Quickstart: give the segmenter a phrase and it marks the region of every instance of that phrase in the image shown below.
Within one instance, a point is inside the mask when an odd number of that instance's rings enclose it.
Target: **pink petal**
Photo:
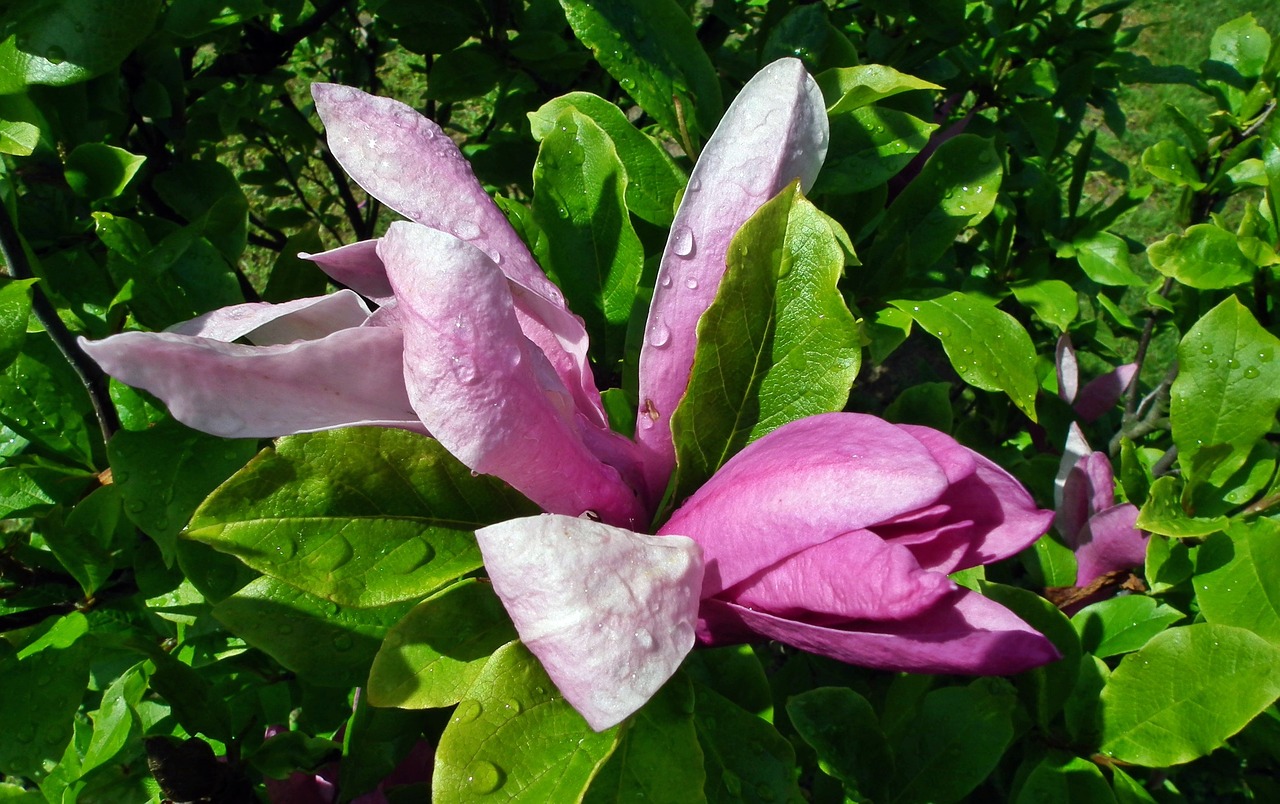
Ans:
[[[403,378],[401,333],[384,327],[341,330],[318,340],[268,346],[248,346],[171,333],[126,332],[94,343],[81,338],[80,345],[111,377],[154,394],[166,403],[174,417],[190,427],[223,437],[269,437],[363,425],[398,427],[423,432],[423,427],[410,405]]]
[[[305,298],[279,304],[250,303],[221,308],[169,328],[166,332],[227,342],[245,338],[260,346],[291,343],[301,340],[317,340],[340,330],[362,327],[368,322],[372,312],[358,294],[344,290],[324,296]]]
[[[477,530],[476,535],[492,585],[511,617],[523,643],[537,656],[558,689],[596,732],[607,729],[634,713],[672,676],[692,646],[703,570],[697,545],[685,537],[651,537],[585,519],[548,515],[511,520]]]
[[[1099,577],[1109,572],[1142,566],[1145,560],[1148,535],[1135,527],[1139,511],[1134,505],[1126,503],[1108,508],[1092,516],[1083,527],[1076,550],[1076,557],[1078,564],[1077,587],[1086,587]]]
[[[776,640],[800,649],[856,665],[892,671],[923,673],[985,674],[1011,675],[1053,661],[1061,656],[1051,642],[1004,607],[967,589],[957,589],[952,595],[914,618],[892,622],[851,622],[840,627],[822,626],[791,620],[713,599],[703,601],[698,627],[699,640],[713,644],[749,641],[754,636]]]
[[[543,350],[584,414],[602,424],[605,419],[591,371],[586,361],[587,337],[583,322],[567,310],[563,295],[542,271],[498,207],[480,185],[455,143],[433,122],[399,101],[373,96],[351,87],[333,84],[313,84],[312,91],[317,110],[325,125],[330,149],[349,175],[368,193],[411,220],[450,233],[474,245],[496,262],[505,275],[525,290],[516,303],[524,333]]]
[[[577,515],[590,510],[609,523],[628,524],[643,520],[641,505],[616,469],[602,462],[584,443],[581,432],[583,424],[572,399],[541,351],[521,332],[506,277],[482,251],[446,233],[415,224],[396,221],[380,242],[379,250],[397,297],[397,311],[404,334],[404,371],[414,409],[441,444],[474,471],[499,476],[548,512]]]
[[[1069,404],[1075,401],[1079,387],[1079,374],[1077,358],[1072,342],[1068,333],[1064,331],[1056,343],[1055,352],[1055,361],[1060,398]]]
[[[377,239],[356,242],[320,253],[301,253],[300,257],[315,262],[331,279],[372,300],[381,305],[391,300],[393,294],[382,263],[376,252]]]
[[[1062,506],[1066,480],[1070,472],[1079,460],[1093,452],[1078,424],[1073,421],[1069,426],[1063,453],[1055,479],[1055,489],[1054,494],[1056,507]]]
[[[659,532],[686,534],[701,544],[707,566],[705,596],[711,596],[800,551],[833,538],[931,505],[946,490],[946,475],[921,442],[903,430],[875,417],[852,413],[835,413],[809,417],[786,425],[761,438],[732,458],[662,526]]]
[[[650,310],[640,360],[640,395],[642,409],[636,436],[646,452],[646,473],[653,489],[664,489],[675,462],[669,420],[687,385],[694,355],[697,322],[715,297],[724,272],[729,241],[742,225],[762,204],[798,178],[806,191],[811,186],[824,159],[828,140],[828,125],[823,95],[798,59],[782,59],[764,68],[745,86],[726,113],[701,154],[679,208],[665,249]]]
[[[1114,475],[1108,456],[1103,453],[1092,452],[1078,460],[1068,474],[1064,486],[1063,499],[1057,510],[1055,525],[1067,544],[1074,549],[1082,544],[1083,532],[1086,523],[1094,514],[1113,507],[1115,503]]]
[[[1138,367],[1136,363],[1129,363],[1121,366],[1112,371],[1098,377],[1085,385],[1075,403],[1074,410],[1084,422],[1092,422],[1099,418],[1116,405],[1123,393],[1135,376]]]
[[[887,543],[870,530],[856,530],[803,550],[721,593],[719,597],[754,610],[766,610],[781,617],[802,616],[837,617],[841,619],[898,620],[915,616],[955,589],[955,585],[943,574],[923,571],[907,548]]]

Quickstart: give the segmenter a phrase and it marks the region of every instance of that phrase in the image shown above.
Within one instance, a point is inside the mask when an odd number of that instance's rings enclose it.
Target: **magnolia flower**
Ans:
[[[763,69],[736,98],[697,162],[663,255],[640,360],[640,412],[635,441],[610,431],[586,358],[586,332],[440,128],[403,104],[331,84],[312,89],[334,155],[361,187],[409,220],[392,224],[383,238],[312,256],[321,268],[352,290],[284,305],[243,305],[214,312],[163,333],[128,333],[84,346],[112,375],[158,395],[189,426],[227,436],[274,436],[364,423],[426,431],[472,470],[498,476],[537,503],[547,515],[499,523],[476,533],[489,576],[521,635],[566,698],[596,730],[610,727],[638,709],[675,671],[698,637],[708,642],[766,637],[867,666],[932,672],[1009,673],[1050,661],[1057,655],[1050,643],[1007,610],[950,582],[945,573],[1003,558],[1032,543],[1049,523],[1011,476],[938,432],[890,425],[867,415],[829,414],[785,425],[740,452],[653,535],[643,535],[669,482],[675,462],[669,420],[688,383],[699,319],[720,287],[731,237],[759,206],[797,178],[807,191],[825,156],[828,133],[824,98],[799,61],[787,58]]]
[[[1136,363],[1125,364],[1097,377],[1080,388],[1079,367],[1075,351],[1069,334],[1065,332],[1060,337],[1055,348],[1055,363],[1060,398],[1072,406],[1077,416],[1086,423],[1095,421],[1108,412],[1117,402],[1136,374],[1138,368]]]

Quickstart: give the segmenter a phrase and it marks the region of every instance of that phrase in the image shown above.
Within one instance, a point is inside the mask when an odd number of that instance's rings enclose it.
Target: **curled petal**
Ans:
[[[1136,506],[1127,503],[1113,506],[1094,515],[1085,524],[1080,533],[1076,554],[1078,566],[1077,587],[1087,587],[1096,579],[1110,572],[1142,566],[1145,560],[1148,538],[1147,534],[1135,527],[1139,511]]]
[[[245,338],[260,346],[291,343],[302,340],[316,340],[341,330],[362,327],[368,322],[372,312],[356,293],[344,290],[325,296],[306,298],[278,304],[250,303],[221,308],[169,328],[166,332],[227,342]]]
[[[766,201],[798,178],[807,191],[824,161],[829,134],[825,104],[820,90],[798,59],[782,59],[767,66],[744,86],[702,151],[679,208],[663,256],[640,358],[640,398],[647,415],[641,417],[636,436],[646,453],[646,472],[652,488],[664,489],[675,462],[669,419],[687,386],[695,348],[697,322],[714,299],[726,268],[726,256],[730,240],[745,221]]]
[[[174,417],[192,428],[223,437],[269,437],[363,425],[389,426],[425,432],[408,399],[402,367],[402,340],[399,332],[385,328],[345,329],[317,340],[270,346],[248,346],[171,333],[126,332],[97,342],[79,341],[81,346],[111,377],[154,394],[166,403]]]
[[[801,617],[816,615],[843,619],[900,620],[919,614],[957,587],[943,574],[923,571],[907,548],[887,543],[871,531],[859,530],[844,534],[795,554],[725,591],[723,597],[748,608],[767,611],[782,617]]]
[[[1138,367],[1136,363],[1128,363],[1094,379],[1084,386],[1075,402],[1074,411],[1086,422],[1093,422],[1114,407],[1136,374]]]
[[[732,458],[668,520],[659,532],[687,534],[702,546],[707,567],[705,596],[712,596],[790,555],[850,531],[868,527],[931,505],[947,489],[946,475],[922,443],[898,427],[871,416],[849,413],[835,413],[808,417],[783,426],[755,442]]]
[[[582,714],[592,728],[601,732],[635,712],[671,677],[693,645],[703,567],[697,545],[687,538],[647,536],[585,519],[546,515],[512,520],[478,530],[476,534],[493,587],[512,618],[522,641],[536,655],[566,700]]]
[[[592,374],[586,361],[587,335],[583,322],[567,310],[561,291],[548,279],[496,204],[483,189],[455,143],[433,122],[399,101],[373,96],[351,87],[332,84],[313,84],[312,91],[317,110],[325,125],[330,149],[349,175],[368,193],[411,220],[450,233],[480,249],[532,298],[516,300],[523,330],[543,350],[584,415],[605,421]]]
[[[1066,480],[1070,472],[1079,460],[1093,452],[1078,424],[1073,421],[1069,427],[1059,468],[1055,478],[1055,507],[1062,507]]]
[[[333,280],[381,305],[389,302],[394,297],[384,267],[376,251],[378,239],[357,242],[319,253],[303,253],[298,256],[313,262]]]
[[[1108,456],[1103,453],[1092,452],[1081,458],[1069,472],[1064,485],[1063,499],[1057,510],[1055,525],[1067,544],[1074,549],[1081,544],[1082,533],[1086,523],[1094,514],[1113,507],[1115,503],[1114,474]]]
[[[838,627],[817,625],[787,619],[718,600],[704,600],[698,626],[699,640],[712,644],[750,640],[753,636],[773,639],[800,649],[853,664],[886,670],[927,673],[982,674],[1004,675],[1021,672],[1061,657],[1050,641],[1004,607],[962,587],[916,617],[890,622],[851,622]]]
[[[1068,333],[1064,332],[1057,341],[1055,348],[1055,364],[1060,398],[1069,404],[1075,402],[1079,389],[1079,373],[1077,357],[1072,342]]]
[[[393,223],[378,247],[397,295],[397,315],[404,334],[404,371],[413,408],[441,444],[473,470],[501,477],[548,512],[575,515],[591,510],[609,523],[636,524],[644,517],[637,498],[616,470],[590,451],[581,437],[578,413],[571,397],[540,350],[524,336],[518,323],[507,280],[484,252],[444,232],[409,223]]]

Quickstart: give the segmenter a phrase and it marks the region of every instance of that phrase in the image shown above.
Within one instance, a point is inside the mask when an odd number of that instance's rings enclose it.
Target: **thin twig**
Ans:
[[[1156,311],[1153,310],[1147,318],[1139,341],[1135,359],[1136,369],[1132,378],[1125,390],[1125,417],[1126,421],[1135,416],[1140,385],[1139,380],[1154,331],[1156,320]],[[1173,288],[1174,281],[1172,277],[1165,279],[1158,293],[1161,297],[1167,297]]]

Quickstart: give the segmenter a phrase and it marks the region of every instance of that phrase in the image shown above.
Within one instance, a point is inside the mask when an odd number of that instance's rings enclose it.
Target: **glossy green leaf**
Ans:
[[[772,693],[764,666],[749,644],[714,648],[701,647],[688,655],[682,668],[694,681],[713,690],[749,712],[772,722],[773,712],[773,702]]]
[[[1185,186],[1197,190],[1205,188],[1205,184],[1192,160],[1191,155],[1185,147],[1172,140],[1163,140],[1147,148],[1142,154],[1141,161],[1143,168],[1153,176],[1178,186]]]
[[[889,303],[912,317],[923,329],[940,340],[952,365],[963,380],[974,387],[992,391],[1003,391],[1030,419],[1035,420],[1035,398],[1038,387],[1035,371],[1035,349],[1024,327],[1015,319],[982,297],[957,292],[927,300],[894,300]]]
[[[0,731],[0,774],[33,777],[43,772],[43,763],[56,764],[72,736],[74,716],[79,707],[89,680],[90,652],[84,643],[75,643],[66,647],[46,649],[23,658],[12,655],[0,662],[0,675],[4,680],[5,694],[0,695],[0,721],[7,725]]]
[[[576,38],[593,51],[597,60],[635,101],[668,132],[679,138],[678,113],[693,136],[708,136],[724,111],[719,81],[710,59],[698,40],[690,18],[674,0],[560,0]]]
[[[274,449],[264,451],[210,496],[194,514],[186,535],[239,558],[250,567],[312,594],[345,605],[364,607],[414,599],[482,565],[473,530],[484,525],[536,512],[532,505],[495,478],[474,475],[432,439],[399,430],[378,428],[350,428],[281,438]]]
[[[1026,671],[1016,677],[1016,683],[1021,697],[1040,726],[1046,729],[1061,710],[1077,682],[1081,660],[1081,644],[1068,619],[1057,607],[1043,597],[1025,589],[982,581],[976,586],[979,592],[1007,608],[1052,641],[1062,656],[1058,661]]]
[[[786,423],[810,415],[842,409],[860,365],[861,345],[858,329],[837,287],[844,263],[843,253],[827,219],[793,185],[766,204],[740,229],[730,245],[727,270],[714,302],[699,321],[697,346],[688,390],[671,418],[677,458],[677,499],[691,493],[743,446]]]
[[[1183,507],[1182,481],[1172,476],[1163,476],[1153,483],[1148,497],[1140,510],[1136,525],[1139,529],[1158,534],[1180,538],[1192,538],[1206,536],[1227,527],[1227,517],[1193,517]]]
[[[944,88],[928,81],[902,73],[889,66],[873,64],[826,70],[815,78],[822,91],[828,108],[828,113],[832,116],[857,109],[902,92],[926,89],[940,90]]]
[[[22,156],[27,156],[31,154],[39,143],[41,131],[34,123],[20,120],[7,120],[0,118],[0,153]]]
[[[47,523],[43,534],[48,545],[67,571],[80,585],[86,596],[91,598],[109,579],[115,567],[114,554],[120,545],[135,537],[135,532],[124,517],[120,495],[113,486],[105,486],[96,489],[78,503],[62,522],[52,521]]]
[[[267,7],[262,0],[186,0],[170,7],[163,20],[163,29],[185,38],[195,38],[225,27],[241,23],[267,11]]]
[[[154,184],[163,201],[189,221],[191,232],[212,243],[227,261],[234,264],[240,257],[247,243],[249,204],[239,182],[229,168],[210,159],[195,161],[184,161],[155,177]]]
[[[159,545],[166,561],[171,561],[178,536],[205,497],[253,457],[258,442],[250,439],[222,439],[199,432],[168,419],[143,431],[122,430],[107,444],[114,484],[122,496],[127,516]]]
[[[893,785],[895,802],[927,802],[943,804],[960,800],[991,773],[1013,738],[1013,713],[1016,701],[1012,687],[1001,678],[977,679],[968,686],[943,687],[927,694],[917,715],[894,749],[897,762]]]
[[[1064,751],[1052,750],[1032,769],[1019,789],[1015,804],[1074,804],[1079,801],[1091,804],[1108,804],[1116,801],[1111,789],[1097,764],[1085,758],[1072,755]]]
[[[712,690],[701,685],[695,685],[695,723],[704,759],[706,782],[706,800],[715,804],[747,801],[798,801],[799,793],[795,780],[795,756],[793,747],[770,723],[748,712]]]
[[[823,771],[844,783],[847,798],[855,800],[883,800],[888,783],[893,774],[894,760],[874,709],[863,696],[848,688],[820,687],[791,697],[787,703],[787,712],[793,726],[802,739],[813,748]]]
[[[66,158],[64,175],[68,184],[76,194],[91,200],[115,198],[121,194],[145,161],[146,157],[133,154],[123,149],[100,143],[85,143],[75,148]]]
[[[1206,755],[1220,746],[1280,696],[1280,649],[1250,631],[1230,626],[1205,623],[1169,629],[1153,638],[1143,649],[1124,658],[1112,674],[1101,696],[1103,716],[1103,753],[1118,760],[1151,767],[1163,767],[1184,763]]]
[[[694,690],[689,678],[678,672],[623,727],[618,745],[592,782],[583,801],[587,804],[609,804],[622,801],[643,801],[676,804],[706,802],[704,760],[694,725]]]
[[[812,191],[814,197],[829,193],[848,194],[860,192],[882,185],[908,165],[927,144],[930,135],[938,127],[900,110],[877,107],[866,107],[832,117],[830,123],[830,146],[827,158]]]
[[[7,13],[9,25],[0,44],[0,95],[22,90],[26,84],[66,85],[87,80],[115,67],[150,33],[160,6],[159,0],[43,0],[21,4]]]
[[[534,249],[539,262],[563,290],[570,307],[583,317],[592,341],[603,364],[612,365],[622,358],[627,324],[632,314],[645,253],[628,215],[625,200],[629,179],[609,134],[583,113],[571,108],[565,110],[543,139],[534,171],[533,216],[543,233]]]
[[[1028,563],[1037,584],[1046,587],[1073,587],[1079,570],[1073,551],[1049,534],[1045,534],[1034,543],[1030,552],[1023,555]]]
[[[63,356],[45,333],[28,333],[21,351],[0,376],[0,423],[17,435],[33,443],[39,451],[54,454],[83,468],[93,468],[91,438],[97,438],[96,426],[90,425],[91,407],[85,390]]]
[[[99,708],[90,715],[93,722],[93,736],[82,760],[80,771],[83,775],[109,761],[121,751],[138,723],[134,710],[148,689],[141,663],[131,668],[114,680],[103,693]]]
[[[577,801],[615,748],[620,736],[618,727],[599,733],[593,732],[580,715],[563,700],[536,659],[522,644],[514,641],[496,651],[454,713],[437,746],[433,786],[433,801],[467,801],[490,793],[507,800],[539,802]]]
[[[1254,444],[1274,426],[1280,402],[1280,361],[1276,361],[1280,340],[1260,326],[1250,312],[1233,295],[1206,314],[1191,328],[1178,347],[1179,372],[1171,391],[1170,419],[1174,440],[1179,448],[1179,463],[1192,481],[1203,479],[1219,487],[1244,465]],[[1225,444],[1231,451],[1203,477],[1197,476],[1196,453]]]
[[[389,631],[374,661],[368,684],[369,699],[375,706],[411,708],[436,708],[454,705],[462,699],[496,649],[517,638],[514,627],[490,585],[471,579],[456,584],[420,603]]]
[[[1042,280],[1023,280],[1009,284],[1010,288],[1018,302],[1034,311],[1040,320],[1051,325],[1061,332],[1066,330],[1079,314],[1079,306],[1076,290],[1061,280],[1046,279]]]
[[[1233,520],[1225,532],[1213,535],[1199,548],[1196,558],[1195,590],[1201,613],[1208,622],[1245,628],[1280,646],[1280,523],[1270,517],[1250,520]]]
[[[1156,804],[1156,800],[1144,786],[1118,766],[1111,764],[1110,769],[1112,774],[1115,799],[1120,804]]]
[[[1103,660],[1085,653],[1079,667],[1079,674],[1076,685],[1064,704],[1063,719],[1068,733],[1076,744],[1094,749],[1101,743],[1101,709],[1098,698],[1110,673],[1108,666]]]
[[[232,632],[313,684],[329,687],[364,686],[373,659],[388,630],[409,610],[411,604],[403,603],[372,609],[347,608],[306,594],[282,582],[262,576],[216,605],[213,615]]]
[[[659,226],[669,226],[673,219],[676,199],[685,185],[687,177],[656,141],[636,128],[618,106],[596,95],[585,92],[572,92],[549,101],[529,116],[533,137],[540,142],[555,131],[560,116],[567,109],[573,109],[588,117],[604,131],[616,150],[626,174],[625,195],[628,210],[642,219]]]
[[[1208,79],[1206,83],[1223,95],[1230,110],[1241,115],[1247,115],[1246,107],[1250,89],[1267,64],[1271,46],[1271,38],[1265,29],[1258,25],[1252,14],[1247,14],[1217,27],[1211,40],[1209,60],[1204,64],[1204,71]]]
[[[391,775],[419,741],[427,724],[426,713],[396,709],[385,709],[370,705],[366,695],[358,691],[352,716],[349,720],[343,738],[342,771],[342,800],[346,801],[374,791],[382,780]]]
[[[1163,240],[1150,246],[1147,253],[1152,265],[1163,274],[1187,286],[1199,289],[1216,289],[1232,287],[1250,281],[1258,267],[1241,251],[1239,239],[1235,234],[1212,224],[1197,224],[1188,228],[1181,234],[1171,234]]]
[[[932,267],[965,229],[983,220],[993,209],[1002,179],[1002,166],[991,140],[963,133],[943,143],[928,160],[918,176],[897,197],[887,211],[877,233],[873,247],[863,261],[869,269],[886,278],[896,276],[900,272],[922,271]]]
[[[1112,286],[1140,286],[1147,284],[1132,270],[1128,246],[1124,240],[1109,232],[1104,231],[1074,242],[1075,256],[1083,272],[1092,280],[1098,284]]]
[[[1100,658],[1105,658],[1140,649],[1154,636],[1185,617],[1183,613],[1146,595],[1126,595],[1094,603],[1077,612],[1072,618],[1072,623],[1079,635],[1084,650]]]
[[[26,331],[31,309],[32,289],[35,280],[16,280],[4,278],[0,280],[0,369],[7,367],[21,351],[26,335]]]

